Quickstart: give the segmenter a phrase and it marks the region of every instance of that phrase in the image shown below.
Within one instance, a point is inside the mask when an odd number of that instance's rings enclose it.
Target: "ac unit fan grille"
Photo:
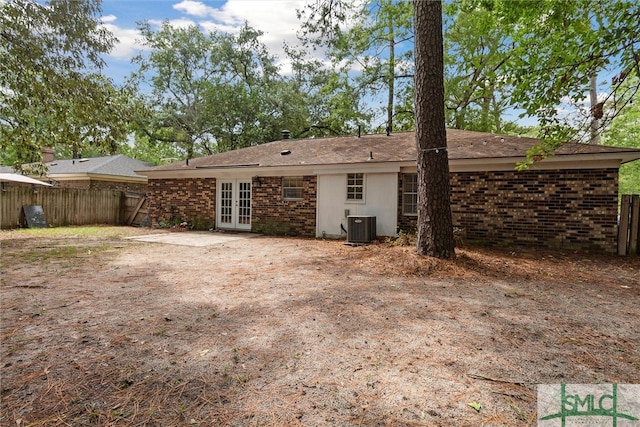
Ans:
[[[376,216],[367,216],[353,215],[348,217],[347,239],[349,243],[368,243],[372,241],[376,238]]]

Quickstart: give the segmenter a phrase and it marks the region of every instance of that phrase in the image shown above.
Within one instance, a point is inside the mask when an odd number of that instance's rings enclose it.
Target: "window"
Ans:
[[[402,197],[402,209],[404,215],[417,215],[417,197],[418,187],[417,174],[403,174]]]
[[[303,177],[282,177],[282,196],[284,200],[299,200],[303,198],[303,192],[304,182]]]
[[[353,173],[347,175],[347,201],[364,201],[364,173]]]

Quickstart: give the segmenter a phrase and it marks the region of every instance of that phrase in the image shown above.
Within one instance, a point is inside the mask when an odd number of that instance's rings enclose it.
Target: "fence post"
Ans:
[[[120,206],[118,218],[118,225],[123,225],[125,222],[127,205],[126,200],[127,199],[125,191],[121,191],[120,194]]]
[[[628,253],[631,255],[638,255],[638,244],[640,224],[640,195],[631,195],[630,212],[630,227],[629,244],[629,248]]]
[[[618,235],[618,254],[623,256],[628,254],[629,230],[629,219],[630,209],[631,195],[622,195],[621,199],[620,216]]]

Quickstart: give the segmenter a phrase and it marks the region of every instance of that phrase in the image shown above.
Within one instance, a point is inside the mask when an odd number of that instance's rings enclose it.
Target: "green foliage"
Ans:
[[[110,50],[115,40],[113,36],[100,26],[100,0],[70,1],[52,0],[44,4],[31,0],[15,0],[0,3],[0,105],[0,146],[3,152],[2,160],[20,170],[24,164],[41,161],[41,147],[58,144],[70,146],[75,153],[89,146],[114,153],[119,142],[125,139],[127,122],[127,109],[122,100],[127,98],[125,93],[117,89],[99,73],[103,63],[101,56]]]
[[[295,225],[291,224],[273,221],[261,221],[252,224],[252,231],[256,233],[267,235],[275,235],[294,236],[298,236],[300,233],[298,229]]]
[[[300,37],[308,46],[325,48],[339,80],[339,87],[348,99],[333,99],[333,110],[352,119],[353,126],[384,113],[386,117],[384,124],[368,124],[376,130],[397,127],[393,124],[397,119],[400,129],[413,128],[412,90],[413,82],[411,49],[398,50],[412,39],[412,7],[409,1],[379,0],[362,3],[334,1],[309,6],[297,12],[303,21]],[[384,97],[377,108],[366,107],[364,100],[370,102]],[[330,84],[325,88],[332,90]],[[359,73],[352,72],[357,68]]]
[[[475,411],[480,412],[482,408],[482,405],[479,403],[475,401],[467,403],[468,406],[472,407]]]
[[[619,178],[619,194],[640,194],[640,160],[636,160],[636,161],[625,164],[620,167]]]
[[[204,35],[198,27],[176,28],[165,22],[159,30],[154,30],[147,22],[139,26],[150,53],[133,58],[140,70],[132,76],[131,82],[148,95],[143,97],[147,112],[138,116],[136,145],[162,147],[163,155],[172,152],[181,158],[231,150],[278,139],[283,129],[289,129],[296,136],[308,123],[309,111],[306,98],[296,80],[287,80],[280,76],[274,59],[260,41],[262,33],[246,25],[236,35],[214,32]]]
[[[173,28],[166,21],[158,31],[154,31],[149,23],[140,24],[139,29],[150,52],[147,56],[139,55],[131,61],[139,65],[139,71],[133,75],[130,83],[139,88],[143,84],[142,92],[151,92],[146,96],[140,95],[144,100],[148,110],[137,118],[136,129],[139,141],[145,135],[146,140],[161,141],[173,144],[182,157],[191,157],[199,150],[203,150],[208,154],[212,154],[215,141],[212,134],[212,127],[205,112],[205,94],[211,85],[209,80],[218,72],[217,55],[213,54],[214,37],[207,37],[194,26],[187,28]]]
[[[181,154],[172,144],[157,140],[154,140],[141,133],[135,135],[135,140],[130,143],[121,144],[119,152],[129,157],[150,163],[154,165],[159,165],[173,162],[181,159]]]
[[[417,243],[417,232],[415,229],[409,230],[399,229],[396,236],[392,238],[387,238],[387,243],[394,246],[415,246]]]
[[[315,3],[298,12],[303,20],[301,38],[308,46],[325,49],[336,73],[345,81],[339,89],[344,91],[350,99],[360,101],[335,106],[331,111],[350,118],[356,110],[367,114],[359,120],[369,129],[379,132],[387,127],[397,130],[409,130],[414,128],[414,111],[413,28],[411,2],[380,0],[375,2],[360,3],[333,1]],[[448,127],[493,132],[520,133],[513,124],[504,122],[502,115],[508,105],[511,87],[501,74],[511,51],[510,34],[502,29],[495,13],[477,6],[474,1],[456,0],[445,4],[445,101]],[[363,100],[378,106],[368,110]],[[383,115],[387,119],[382,123],[370,121],[379,119]]]
[[[569,2],[546,0],[533,2],[525,0],[479,0],[468,2],[479,8],[489,10],[494,14],[513,42],[513,49],[505,68],[505,76],[513,87],[511,104],[524,110],[526,115],[537,117],[540,125],[540,134],[550,154],[559,145],[569,140],[585,140],[590,132],[589,126],[593,118],[598,118],[598,108],[592,108],[588,115],[568,117],[562,108],[580,105],[589,91],[591,76],[596,76],[603,71],[613,76],[602,104],[609,104],[609,115],[602,117],[600,125],[603,129],[629,102],[638,88],[638,79],[632,89],[624,83],[638,75],[638,52],[640,48],[640,27],[637,22],[640,15],[640,3],[628,0],[615,0],[604,2],[594,2],[590,0],[577,0]]]
[[[286,46],[285,47],[292,68],[293,74],[281,83],[283,88],[279,93],[283,96],[282,102],[286,107],[283,111],[291,124],[288,128],[298,137],[319,137],[349,134],[360,125],[366,123],[369,119],[368,114],[362,111],[359,105],[360,97],[351,85],[348,77],[340,72],[329,68],[320,60],[311,58],[306,50],[300,48],[296,49]]]
[[[634,148],[640,149],[640,110],[637,105],[640,104],[640,93],[636,92],[633,96],[632,103],[630,103],[622,110],[617,115],[602,135],[602,142],[606,145]],[[620,169],[619,190],[620,194],[640,194],[640,159],[632,162],[622,165]],[[635,86],[636,82],[632,80],[627,84],[631,87]]]
[[[192,229],[195,230],[205,231],[211,229],[213,226],[213,222],[207,218],[206,218],[199,216],[195,216],[191,218],[188,222]]]
[[[502,75],[505,65],[511,54],[512,44],[509,40],[508,33],[502,30],[497,17],[492,11],[477,7],[464,0],[448,3],[444,10],[446,19],[444,39],[445,65],[445,104],[447,115],[447,125],[451,128],[500,133],[514,131],[512,124],[504,123],[502,115],[507,108],[511,86],[504,79]]]

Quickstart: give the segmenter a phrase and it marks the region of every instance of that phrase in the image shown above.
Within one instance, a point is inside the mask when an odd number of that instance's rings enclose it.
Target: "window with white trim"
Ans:
[[[403,174],[402,193],[402,211],[404,215],[417,215],[417,209],[418,187],[417,174]]]
[[[347,175],[347,201],[364,201],[364,173],[351,173]]]
[[[303,177],[282,177],[282,194],[283,200],[299,200],[303,199],[304,181]]]

